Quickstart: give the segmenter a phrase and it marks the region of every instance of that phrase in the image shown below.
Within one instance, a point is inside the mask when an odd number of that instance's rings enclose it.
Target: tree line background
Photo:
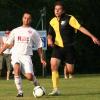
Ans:
[[[48,24],[50,20],[53,16],[53,5],[56,0],[35,0],[37,1],[31,0],[0,0],[0,31],[10,30],[21,25],[21,21],[22,15],[25,11],[30,11],[32,14],[33,19],[32,26],[32,27],[36,28],[37,24],[39,21],[41,14],[41,10],[44,6],[46,9],[46,14],[44,22],[45,29],[48,30]],[[65,2],[66,13],[74,15],[79,21],[79,22],[93,34],[100,39],[100,24],[99,26],[100,20],[100,12],[99,14],[100,8],[100,1],[98,0],[61,0]],[[100,73],[100,47],[96,45],[94,45],[90,38],[84,35],[79,32],[78,31],[75,38],[76,40],[76,46],[75,44],[76,52],[76,56],[77,60],[75,66],[75,73]],[[38,75],[42,73],[42,67],[39,66],[41,66],[37,52],[34,52],[33,63],[34,61],[35,71],[37,75],[38,73]],[[49,75],[50,71],[50,65],[49,63],[51,55],[52,50],[53,49],[48,47],[48,48],[45,54],[46,54],[47,64],[47,72]],[[63,69],[63,64],[61,64],[60,68],[59,68],[62,75]],[[40,25],[37,29],[37,30],[41,30],[41,26]]]

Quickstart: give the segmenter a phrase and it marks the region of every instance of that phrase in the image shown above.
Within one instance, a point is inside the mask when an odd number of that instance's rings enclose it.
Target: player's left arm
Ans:
[[[82,33],[90,37],[94,43],[100,45],[100,40],[99,40],[90,32],[85,28],[79,24],[79,23],[74,16],[71,16],[69,23],[72,27],[78,30]]]
[[[32,37],[33,43],[34,43],[36,48],[37,48],[38,53],[40,57],[41,63],[44,65],[46,65],[46,61],[44,55],[42,47],[42,41],[38,32],[36,31],[34,31],[34,33]]]
[[[38,48],[38,53],[40,57],[41,63],[46,66],[46,62],[44,54],[42,48]]]
[[[96,44],[100,45],[100,40],[99,40],[92,34],[85,28],[82,26],[79,28],[79,31],[86,35],[90,37],[94,43],[95,44]]]

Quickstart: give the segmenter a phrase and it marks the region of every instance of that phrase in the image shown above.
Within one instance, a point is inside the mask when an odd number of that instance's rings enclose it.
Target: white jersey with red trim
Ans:
[[[10,44],[14,42],[13,51],[12,49],[12,54],[16,54],[29,55],[33,55],[33,51],[32,47],[34,44],[36,48],[41,48],[42,46],[42,41],[40,37],[40,36],[36,30],[31,27],[25,27],[21,26],[12,30],[9,36],[9,39],[5,42],[8,44]]]

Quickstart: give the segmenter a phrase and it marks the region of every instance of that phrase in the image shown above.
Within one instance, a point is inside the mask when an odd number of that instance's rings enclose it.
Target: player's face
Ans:
[[[23,26],[30,26],[31,20],[31,15],[27,13],[26,12],[23,16],[22,20],[23,22]]]
[[[63,13],[64,12],[62,6],[60,5],[56,5],[54,9],[54,13],[56,17],[61,17],[61,16]]]

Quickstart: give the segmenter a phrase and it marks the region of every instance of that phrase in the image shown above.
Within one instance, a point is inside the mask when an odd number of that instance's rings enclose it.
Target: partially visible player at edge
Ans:
[[[74,44],[74,38],[75,30],[78,30],[84,34],[91,38],[94,43],[100,45],[100,41],[85,28],[79,24],[79,23],[75,17],[71,15],[66,14],[64,10],[65,10],[64,8],[64,4],[60,1],[56,1],[55,5],[54,6],[54,11],[55,17],[51,19],[50,24],[49,22],[50,26],[48,32],[48,37],[47,35],[48,41],[48,46],[52,46],[53,48],[53,52],[50,63],[51,63],[52,79],[53,87],[53,91],[48,95],[59,95],[60,93],[58,89],[59,77],[58,68],[61,61],[62,59],[65,63],[66,61],[66,66],[68,66],[70,71],[71,69],[72,71],[72,67],[74,67],[75,59]]]
[[[33,66],[32,62],[31,57],[33,54],[32,46],[35,45],[38,51],[40,58],[42,64],[46,65],[46,61],[45,61],[42,49],[42,42],[40,37],[37,31],[30,26],[32,19],[31,14],[28,12],[27,12],[23,14],[22,21],[23,22],[22,26],[16,28],[12,30],[8,39],[1,49],[0,50],[0,54],[2,54],[4,50],[6,50],[9,46],[10,44],[14,42],[14,44],[12,52],[12,57],[11,55],[12,62],[11,62],[13,66],[14,72],[14,76],[15,84],[17,88],[18,92],[17,97],[23,97],[22,82],[20,74],[22,72],[27,79],[31,81],[33,81],[33,83],[35,86],[39,85],[39,84],[34,74],[33,70]]]

